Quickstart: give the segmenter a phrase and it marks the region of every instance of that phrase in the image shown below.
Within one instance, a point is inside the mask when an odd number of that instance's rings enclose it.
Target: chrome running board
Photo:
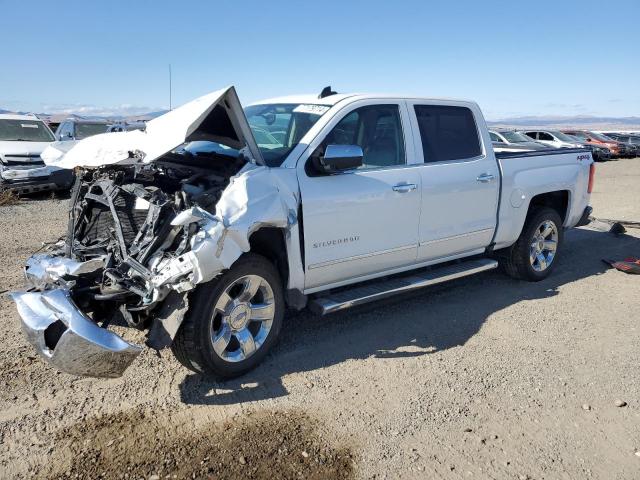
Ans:
[[[491,259],[476,259],[461,263],[453,264],[418,273],[413,273],[406,276],[398,277],[372,283],[337,292],[319,296],[310,300],[309,307],[312,312],[320,315],[324,315],[359,305],[371,302],[424,287],[441,283],[497,268],[498,262]]]

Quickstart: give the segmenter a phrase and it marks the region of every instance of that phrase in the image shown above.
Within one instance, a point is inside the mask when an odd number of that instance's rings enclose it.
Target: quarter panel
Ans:
[[[524,225],[531,200],[536,195],[557,191],[569,191],[569,204],[564,226],[569,227],[576,224],[589,201],[587,189],[589,166],[592,162],[591,158],[584,159],[585,154],[573,152],[535,156],[499,158],[503,173],[503,190],[500,204],[498,229],[494,241],[496,249],[509,246],[517,240]]]

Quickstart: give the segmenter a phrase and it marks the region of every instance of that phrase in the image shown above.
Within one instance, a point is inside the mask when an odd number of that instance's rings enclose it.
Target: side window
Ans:
[[[482,152],[476,124],[471,109],[464,107],[442,106],[415,105],[415,109],[422,143],[425,163],[473,158],[479,156]]]
[[[539,132],[538,137],[539,140],[548,141],[554,141],[554,140],[553,136],[547,133],[543,132]]]
[[[492,132],[488,132],[490,133],[490,137],[492,142],[500,142],[502,141],[499,136]]]
[[[59,134],[64,140],[67,136],[67,135],[71,130],[70,126],[70,122],[63,122],[60,127]]]
[[[532,139],[536,140],[538,139],[537,134],[537,132],[525,132],[525,136],[526,135]]]
[[[357,145],[361,147],[364,155],[362,168],[374,168],[406,164],[404,139],[398,105],[376,105],[362,107],[355,110],[346,115],[333,129],[324,140],[323,145]]]

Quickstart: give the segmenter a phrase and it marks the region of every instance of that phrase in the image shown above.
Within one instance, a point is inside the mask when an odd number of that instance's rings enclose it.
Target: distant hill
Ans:
[[[65,114],[35,113],[35,115],[44,120],[58,122],[60,122],[68,118],[76,118],[88,120],[103,120],[115,122],[129,122],[145,120],[149,120],[159,116],[167,112],[167,110],[151,112],[138,115],[133,115],[125,116],[121,115],[107,116],[86,116],[74,114],[73,113]],[[1,109],[0,110],[0,114],[6,113],[23,114],[32,113],[34,112],[17,112]]]

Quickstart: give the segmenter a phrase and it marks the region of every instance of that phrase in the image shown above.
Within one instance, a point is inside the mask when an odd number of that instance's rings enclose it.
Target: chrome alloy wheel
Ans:
[[[216,354],[222,359],[229,362],[237,362],[245,360],[254,354],[262,345],[266,339],[271,329],[275,314],[275,302],[273,289],[265,279],[257,275],[247,275],[239,278],[226,288],[219,298],[214,307],[211,336],[213,348]]]
[[[530,246],[530,259],[531,265],[536,272],[541,272],[547,269],[553,263],[557,249],[559,236],[557,227],[554,222],[545,219],[538,227],[535,231]]]

